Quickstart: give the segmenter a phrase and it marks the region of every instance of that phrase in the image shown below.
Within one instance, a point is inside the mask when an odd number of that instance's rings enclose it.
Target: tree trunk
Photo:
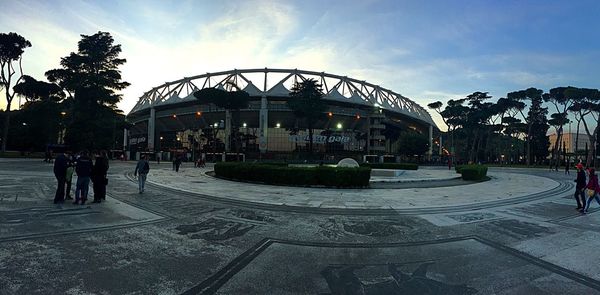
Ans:
[[[577,158],[578,153],[578,142],[580,126],[581,120],[578,120],[576,135],[575,145],[575,149],[574,153],[577,160],[578,156]]]
[[[590,144],[591,146],[588,151],[586,162],[586,166],[596,167],[595,166],[595,165],[596,144],[595,144],[598,131],[598,130],[600,126],[597,126],[594,130],[594,131],[593,135],[589,135]]]
[[[557,134],[557,136],[555,141],[554,146],[552,157],[552,159],[550,165],[552,167],[554,163],[558,168],[558,163],[559,159],[558,159],[557,155],[559,155],[559,147],[560,149],[559,143],[562,136],[562,126],[560,126],[557,130],[556,128]]]
[[[528,130],[526,138],[527,157],[527,167],[530,167],[531,163],[531,135],[532,125],[534,124],[528,124]]]
[[[587,123],[583,117],[582,117],[581,121],[583,122],[586,133],[591,140],[592,135],[589,130]],[[586,143],[586,152],[585,150],[586,157],[586,166],[588,166],[588,168],[591,161],[591,157],[590,159],[589,152],[587,142]]]
[[[2,150],[3,154],[6,150],[8,138],[8,134],[10,119],[10,104],[8,104],[5,112],[5,119],[3,131]]]
[[[470,161],[475,161],[475,157],[474,156],[477,145],[477,144],[479,137],[479,131],[476,131],[474,137],[471,147],[469,158]]]

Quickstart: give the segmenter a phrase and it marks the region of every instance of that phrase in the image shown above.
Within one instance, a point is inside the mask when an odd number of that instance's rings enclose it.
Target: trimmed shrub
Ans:
[[[365,187],[369,185],[369,181],[371,168],[367,167],[350,168],[344,167],[289,167],[280,165],[276,165],[257,163],[220,162],[215,164],[215,174],[220,177],[244,181],[260,182],[269,184],[303,186],[314,185],[320,185],[330,187]]]
[[[455,168],[456,173],[459,173],[460,175],[462,167],[466,165],[456,165]]]
[[[359,165],[362,167],[369,167],[373,169],[384,169],[405,170],[418,170],[418,165],[413,163],[363,163]]]
[[[487,166],[479,165],[461,165],[459,170],[457,166],[457,172],[462,174],[462,178],[463,180],[467,180],[478,181],[486,179],[488,167]]]

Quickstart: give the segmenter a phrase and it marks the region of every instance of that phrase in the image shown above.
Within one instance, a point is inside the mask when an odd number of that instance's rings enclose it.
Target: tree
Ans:
[[[236,84],[230,83],[231,87],[238,89],[235,91],[227,91],[215,88],[205,88],[194,93],[194,96],[203,104],[207,104],[211,103],[216,105],[217,107],[225,109],[228,112],[233,111],[233,119],[230,123],[230,116],[226,113],[226,126],[232,126],[231,134],[227,134],[226,139],[230,142],[233,137],[236,153],[239,153],[239,149],[241,142],[239,130],[240,120],[240,110],[248,107],[250,98],[248,93],[238,88]]]
[[[548,154],[549,140],[547,134],[549,127],[547,116],[548,112],[547,108],[542,107],[542,98],[539,96],[535,96],[532,100],[531,106],[529,108],[527,119],[527,135],[526,139],[527,145],[527,157],[531,159],[537,165],[543,160],[547,158]],[[530,164],[531,160],[528,160],[528,164]]]
[[[12,101],[14,98],[14,93],[11,89],[11,85],[13,84],[13,80],[15,78],[14,84],[18,84],[23,76],[22,63],[22,56],[26,48],[31,47],[31,43],[23,37],[13,32],[7,33],[0,33],[0,90],[4,90],[7,104],[5,112],[2,146],[2,152],[6,152],[6,146],[8,139],[8,132],[10,121],[10,114]],[[15,77],[17,73],[15,69],[15,62],[18,62],[19,75]]]
[[[402,155],[409,156],[415,156],[413,155],[421,156],[425,154],[428,150],[429,146],[429,141],[426,135],[414,132],[405,132],[400,136],[399,140],[398,153]]]
[[[575,90],[575,87],[568,86],[570,87],[557,87],[552,89],[547,93],[543,94],[544,101],[550,103],[555,107],[556,113],[553,123],[558,124],[563,123],[563,125],[557,126],[558,127],[556,131],[557,133],[556,139],[553,145],[553,151],[552,158],[555,162],[557,168],[559,164],[559,152],[560,148],[559,144],[562,138],[563,127],[568,121],[567,115],[569,109],[575,101],[574,96],[564,94],[574,93],[572,92],[564,92],[569,89]]]
[[[564,95],[573,99],[574,103],[569,109],[571,111],[576,113],[576,119],[579,118],[578,123],[583,121],[585,133],[587,134],[591,144],[591,149],[586,149],[587,158],[586,159],[586,165],[588,166],[592,163],[594,167],[596,163],[596,144],[598,136],[600,132],[600,91],[597,89],[592,89],[568,87],[564,92]],[[596,126],[592,132],[585,118],[587,115],[591,115]]]
[[[306,120],[309,134],[309,151],[312,155],[313,149],[313,135],[315,123],[319,118],[328,108],[326,103],[322,100],[323,94],[322,87],[315,79],[309,79],[296,83],[291,90],[290,97],[287,102],[287,106],[291,109],[297,118]]]
[[[25,98],[26,101],[19,113],[17,118],[25,126],[26,132],[20,132],[18,137],[19,143],[16,145],[21,149],[44,150],[45,144],[58,143],[59,134],[63,128],[63,117],[61,113],[62,108],[59,102],[63,99],[65,95],[61,88],[56,84],[39,81],[29,76],[24,75],[22,81],[13,87],[15,94]]]
[[[69,109],[67,116],[67,132],[64,141],[76,149],[108,148],[114,145],[113,135],[121,114],[115,105],[123,98],[119,92],[131,84],[122,80],[119,67],[127,61],[119,57],[122,50],[120,45],[115,45],[113,37],[107,32],[99,32],[93,35],[81,35],[82,39],[78,43],[78,52],[73,52],[68,56],[61,58],[61,68],[47,71],[46,75],[49,81],[56,83],[69,95],[65,102]]]
[[[48,83],[43,81],[39,81],[34,78],[24,74],[22,81],[18,84],[13,87],[14,93],[25,98],[26,102],[43,101],[51,101],[58,102],[64,99],[65,95],[60,86],[53,83]]]
[[[479,153],[476,151],[480,150],[483,139],[486,134],[489,134],[488,127],[490,118],[495,115],[497,111],[493,103],[484,102],[492,97],[486,92],[480,92],[479,91],[468,95],[465,99],[469,106],[463,124],[464,127],[472,131],[468,133],[469,137],[469,149],[468,154],[471,161],[479,161]]]
[[[427,105],[429,108],[435,111],[441,116],[444,123],[447,127],[447,132],[451,132],[451,144],[450,142],[451,149],[452,154],[455,150],[454,145],[454,130],[456,126],[450,124],[449,120],[447,119],[450,119],[441,114],[443,112],[441,108],[444,104],[440,101],[436,101]]]
[[[547,110],[541,107],[543,91],[532,87],[527,89],[511,92],[507,94],[508,103],[520,114],[527,127],[525,134],[526,134],[526,154],[527,165],[531,165],[531,146],[532,136],[543,136],[538,134],[533,134],[533,125],[543,120],[541,116],[545,117]],[[530,109],[526,117],[524,111],[526,106],[525,101],[530,101],[531,103]],[[544,132],[543,137],[547,136]]]

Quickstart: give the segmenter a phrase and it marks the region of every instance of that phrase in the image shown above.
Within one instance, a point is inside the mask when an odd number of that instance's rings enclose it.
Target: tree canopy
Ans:
[[[123,114],[116,106],[123,96],[118,92],[131,84],[122,80],[119,67],[127,61],[119,57],[121,50],[121,46],[114,43],[113,37],[107,32],[99,32],[92,35],[81,35],[81,39],[78,43],[78,50],[61,59],[61,68],[47,71],[46,75],[49,81],[57,84],[69,94],[64,104],[69,107],[66,116],[67,131],[64,141],[75,149],[107,149],[115,144],[115,129],[125,124]]]
[[[11,85],[19,83],[23,75],[22,64],[22,56],[26,48],[31,47],[31,43],[26,39],[17,33],[12,32],[8,33],[0,33],[0,90],[4,89],[6,102],[7,104],[3,129],[2,144],[2,151],[5,152],[8,139],[8,131],[10,123],[10,113],[12,101],[14,97],[14,93],[11,89]],[[14,62],[18,62],[18,68],[19,72],[16,78],[17,73]]]
[[[287,106],[294,114],[299,119],[306,119],[309,133],[309,150],[311,154],[313,150],[313,138],[314,126],[316,122],[328,108],[327,104],[322,99],[323,95],[322,86],[315,79],[309,79],[296,83],[292,88],[287,101]]]

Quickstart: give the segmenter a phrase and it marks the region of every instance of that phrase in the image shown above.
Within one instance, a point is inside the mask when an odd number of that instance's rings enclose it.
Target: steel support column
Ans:
[[[150,112],[150,117],[148,121],[148,132],[147,136],[148,148],[149,151],[153,151],[155,146],[155,126],[156,118],[155,109],[151,107]]]

